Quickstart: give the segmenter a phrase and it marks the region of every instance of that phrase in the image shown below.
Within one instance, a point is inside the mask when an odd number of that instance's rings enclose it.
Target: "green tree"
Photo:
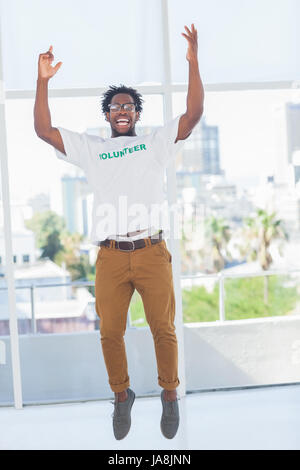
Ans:
[[[51,233],[49,233],[46,239],[46,245],[41,247],[43,248],[42,249],[41,258],[48,258],[52,260],[53,261],[57,253],[61,251],[63,248],[63,246],[60,241],[60,236],[59,232],[55,230]]]
[[[40,258],[47,257],[53,260],[58,252],[59,252],[63,249],[63,245],[61,244],[60,235],[66,228],[64,218],[52,211],[44,211],[46,212],[37,213],[29,220],[25,221],[26,227],[34,232],[36,240],[37,246],[42,252]]]
[[[181,267],[181,272],[184,274],[190,273],[192,269],[191,268],[191,261],[192,255],[187,248],[187,245],[188,239],[186,235],[185,231],[182,227],[181,234],[180,247]],[[187,223],[186,220],[185,223]]]
[[[26,227],[35,233],[37,247],[41,249],[41,258],[49,258],[57,264],[64,267],[70,272],[72,280],[93,280],[95,277],[95,267],[90,265],[88,255],[80,253],[80,244],[83,240],[83,236],[77,233],[71,233],[67,231],[64,219],[53,211],[48,211],[35,214],[30,220],[26,221]]]
[[[66,269],[70,272],[72,280],[85,279],[87,278],[88,266],[87,268],[88,260],[86,255],[80,255],[80,243],[84,237],[78,233],[63,232],[61,235],[61,241],[63,248],[55,257],[55,262],[61,266],[65,265]]]
[[[217,272],[224,269],[226,259],[232,259],[231,255],[227,247],[229,241],[231,237],[230,228],[223,218],[216,218],[215,216],[211,216],[205,219],[205,232],[208,243],[211,247],[211,255],[213,260],[213,264],[215,272]]]
[[[270,247],[273,241],[277,239],[285,241],[289,239],[288,235],[283,226],[282,220],[276,218],[276,212],[269,213],[265,210],[257,208],[256,217],[246,217],[244,220],[245,226],[242,232],[245,241],[239,248],[241,255],[246,257],[249,262],[258,260],[262,269],[267,270],[269,269],[273,261],[270,251]],[[268,276],[264,276],[264,301],[266,305],[268,303],[269,281]],[[283,244],[282,242],[280,246],[280,254],[282,254]]]

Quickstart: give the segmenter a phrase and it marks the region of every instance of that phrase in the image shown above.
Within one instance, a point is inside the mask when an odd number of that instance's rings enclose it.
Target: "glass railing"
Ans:
[[[300,270],[271,270],[253,273],[228,273],[224,270],[216,274],[193,276],[185,276],[182,280],[182,284],[183,315],[185,323],[233,320],[240,320],[300,314]]]
[[[279,316],[300,315],[300,270],[265,271],[257,273],[243,273],[237,274],[229,273],[225,270],[215,274],[206,274],[186,276],[181,276],[181,282],[184,323],[209,322],[223,322],[227,320],[240,320]],[[16,305],[19,334],[40,334],[78,332],[99,330],[99,318],[96,312],[94,285],[94,281],[78,281],[65,283],[16,286]],[[136,290],[132,297],[127,317],[127,327],[132,328],[147,327],[142,299]],[[9,335],[9,323],[8,308],[1,300],[7,298],[6,291],[7,287],[0,287],[0,305],[1,310],[0,325],[0,336]]]

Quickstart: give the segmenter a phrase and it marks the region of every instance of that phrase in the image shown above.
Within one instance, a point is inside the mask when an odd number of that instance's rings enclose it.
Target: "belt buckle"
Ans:
[[[133,251],[135,250],[135,246],[133,241],[131,240],[129,241],[123,240],[118,242],[119,244],[120,245],[120,243],[132,243],[133,247],[133,249],[121,249],[119,245],[119,248],[117,248],[121,251]]]

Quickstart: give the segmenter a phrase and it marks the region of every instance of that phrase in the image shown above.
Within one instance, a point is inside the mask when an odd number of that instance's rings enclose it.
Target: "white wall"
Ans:
[[[12,233],[13,255],[17,255],[17,260],[16,265],[20,266],[34,263],[36,261],[35,248],[35,238],[34,233],[28,230],[22,232],[24,233]],[[0,235],[0,255],[2,258],[2,265],[6,264],[5,256],[4,237],[3,232]],[[23,255],[29,255],[29,263],[23,263]]]
[[[192,391],[216,388],[250,386],[294,382],[300,382],[300,316],[265,318],[264,319],[205,324],[186,324],[184,328],[187,390]],[[95,332],[59,335],[36,335],[20,336],[20,353],[24,403],[38,403],[43,402],[110,398],[113,394],[109,387],[101,349],[99,331]],[[151,333],[148,328],[140,329],[128,328],[125,337],[131,384],[137,395],[148,394],[158,394],[162,388],[158,387],[155,355]],[[13,403],[9,341],[8,337],[0,337],[6,344],[6,356],[8,363],[0,366],[0,404]]]

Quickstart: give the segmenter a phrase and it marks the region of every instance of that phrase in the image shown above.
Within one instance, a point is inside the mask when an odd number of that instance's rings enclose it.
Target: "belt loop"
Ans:
[[[113,248],[116,248],[116,240],[113,240]]]

